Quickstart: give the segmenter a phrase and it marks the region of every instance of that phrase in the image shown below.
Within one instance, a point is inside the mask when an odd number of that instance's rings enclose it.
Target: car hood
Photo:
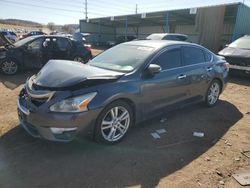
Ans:
[[[50,60],[40,71],[33,79],[33,84],[37,89],[58,90],[75,89],[79,89],[85,87],[89,87],[94,85],[98,85],[103,83],[115,81],[125,74],[118,72],[104,69],[88,65],[89,64],[82,64],[78,62],[61,60]]]
[[[250,49],[243,49],[237,48],[227,47],[225,48],[218,53],[220,55],[224,56],[239,57],[250,58]]]

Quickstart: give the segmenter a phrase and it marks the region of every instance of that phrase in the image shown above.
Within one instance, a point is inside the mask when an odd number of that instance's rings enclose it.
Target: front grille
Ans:
[[[48,99],[40,99],[30,98],[30,100],[34,105],[38,107],[45,103],[47,100]]]
[[[250,58],[233,57],[227,56],[229,57],[225,57],[227,62],[232,65],[246,66],[250,66]]]

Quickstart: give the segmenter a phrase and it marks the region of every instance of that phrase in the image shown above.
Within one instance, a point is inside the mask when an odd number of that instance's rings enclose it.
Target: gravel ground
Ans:
[[[207,108],[200,104],[187,107],[155,118],[135,126],[123,142],[114,146],[106,146],[97,144],[86,138],[78,138],[70,143],[55,143],[32,138],[19,126],[16,109],[16,97],[27,77],[35,72],[28,72],[14,76],[6,76],[0,75],[0,182],[0,188],[55,187],[171,187],[229,187],[236,188],[241,186],[230,176],[239,169],[250,169],[250,160],[241,154],[241,150],[250,150],[250,80],[246,78],[230,78],[230,81],[217,106],[212,108]],[[161,135],[161,139],[154,139],[150,133],[163,128],[167,131]],[[200,138],[192,136],[194,131],[204,132],[204,137]]]

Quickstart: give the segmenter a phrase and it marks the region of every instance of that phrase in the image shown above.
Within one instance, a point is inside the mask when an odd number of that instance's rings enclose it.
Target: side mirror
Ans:
[[[152,75],[154,75],[160,73],[162,69],[161,66],[160,66],[156,64],[150,64],[148,68],[147,69],[148,73]]]

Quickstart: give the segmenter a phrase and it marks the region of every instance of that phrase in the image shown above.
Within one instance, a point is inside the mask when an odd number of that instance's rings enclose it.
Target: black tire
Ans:
[[[73,60],[77,62],[80,62],[84,64],[88,62],[90,58],[83,57],[79,56],[75,56]]]
[[[0,69],[1,67],[1,72],[7,75],[13,75],[17,74],[20,69],[20,67],[18,61],[14,59],[10,58],[6,59],[1,60]]]
[[[211,107],[216,105],[219,99],[219,98],[221,91],[222,87],[220,81],[216,79],[212,81],[209,86],[206,94],[205,102],[206,106]]]
[[[95,141],[101,143],[112,145],[120,142],[127,134],[129,130],[134,124],[134,119],[133,110],[131,106],[127,103],[125,101],[119,100],[108,105],[100,114],[97,119],[95,127],[94,136]],[[123,128],[124,132],[123,134],[121,131],[121,126],[119,129],[119,125],[115,125],[115,121],[112,121],[110,111],[116,108],[118,108],[117,119],[122,116],[125,112],[124,109],[126,110],[128,115],[129,115],[129,120],[124,120],[119,122],[127,129]],[[111,133],[111,129],[115,129],[114,138],[116,139],[112,140],[108,140],[108,137]],[[106,127],[112,126],[112,128],[105,128],[104,130],[104,125],[103,122],[108,122],[107,119],[110,118],[109,122],[113,122],[112,124],[106,125],[105,126]],[[113,134],[110,136],[113,137]],[[120,137],[118,136],[120,133]],[[127,127],[125,126],[128,125]],[[106,134],[106,139],[105,137]]]

